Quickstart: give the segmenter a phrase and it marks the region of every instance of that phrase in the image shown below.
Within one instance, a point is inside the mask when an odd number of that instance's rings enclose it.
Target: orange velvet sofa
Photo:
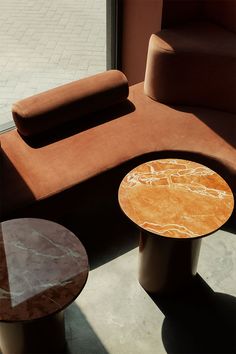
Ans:
[[[73,214],[76,218],[81,212],[90,222],[91,209],[98,210],[104,207],[107,211],[118,210],[117,193],[120,181],[129,170],[140,163],[148,160],[165,157],[184,158],[203,163],[221,174],[236,194],[236,132],[235,79],[236,61],[234,29],[212,18],[206,16],[205,21],[199,20],[196,9],[191,9],[191,21],[169,18],[164,15],[171,3],[164,9],[163,30],[151,36],[148,52],[145,81],[130,87],[124,74],[116,70],[109,71],[59,87],[14,103],[12,110],[16,128],[0,135],[1,149],[1,220],[17,217],[28,216],[40,217],[60,221],[64,215]],[[236,226],[235,212],[230,221],[230,225]]]

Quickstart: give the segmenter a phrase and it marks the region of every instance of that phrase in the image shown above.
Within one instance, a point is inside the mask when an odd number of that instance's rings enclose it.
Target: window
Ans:
[[[0,1],[0,42],[1,46],[0,65],[0,131],[13,125],[11,110],[11,104],[18,100],[77,79],[91,75],[106,70],[106,0],[24,0],[18,1],[14,0]]]

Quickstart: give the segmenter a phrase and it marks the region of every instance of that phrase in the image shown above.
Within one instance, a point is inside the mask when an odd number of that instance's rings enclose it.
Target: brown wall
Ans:
[[[130,85],[140,82],[144,80],[146,61],[147,52],[149,39],[152,33],[156,33],[161,27],[162,4],[162,0],[123,0],[121,3],[122,9],[121,52],[121,65],[120,69],[124,72],[128,79]]]

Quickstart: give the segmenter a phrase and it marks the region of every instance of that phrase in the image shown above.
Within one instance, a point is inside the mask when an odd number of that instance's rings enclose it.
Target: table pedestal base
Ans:
[[[30,354],[55,353],[57,354],[65,352],[65,345],[64,312],[60,312],[44,318],[32,321],[10,323],[4,322],[0,322],[0,346],[3,354]]]
[[[168,238],[151,234],[151,233],[142,230],[140,235],[139,254],[140,259],[139,272],[139,282],[146,291],[153,293],[169,293],[181,290],[193,277],[196,273],[197,269],[197,265],[201,243],[201,238],[189,239],[182,239]]]

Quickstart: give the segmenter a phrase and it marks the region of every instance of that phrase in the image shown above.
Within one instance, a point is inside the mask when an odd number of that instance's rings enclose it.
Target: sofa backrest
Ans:
[[[163,0],[162,23],[162,28],[168,28],[184,22],[186,22],[198,19],[202,13],[202,1],[196,0]]]
[[[234,0],[219,0],[209,1],[209,0],[203,2],[203,11],[206,18],[211,21],[222,26],[231,31],[236,32],[236,1]]]
[[[176,105],[201,106],[233,113],[236,113],[236,103],[235,99],[236,87],[236,34],[227,28],[232,26],[236,6],[236,2],[228,1],[196,1],[164,0],[164,23],[167,27],[152,35],[149,44],[144,89],[146,94],[153,99],[168,105]],[[204,16],[200,16],[200,11]]]
[[[167,28],[172,27],[176,25],[185,23],[190,21],[199,20],[209,20],[213,22],[226,28],[231,31],[236,32],[236,0],[163,0],[162,24],[162,28]]]

